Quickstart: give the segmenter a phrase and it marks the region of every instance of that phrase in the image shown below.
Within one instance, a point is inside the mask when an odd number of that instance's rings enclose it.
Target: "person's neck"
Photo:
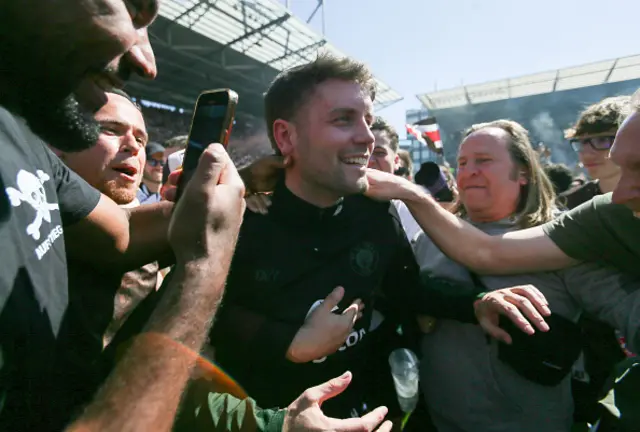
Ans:
[[[498,213],[494,211],[471,211],[467,208],[467,215],[470,221],[477,223],[488,223],[497,222],[508,218],[512,216],[515,212],[515,211],[502,212]]]
[[[319,208],[327,208],[332,206],[338,202],[341,197],[327,191],[319,190],[319,188],[309,184],[298,178],[292,175],[287,174],[285,177],[285,185],[291,192],[299,198]]]
[[[143,179],[143,183],[149,191],[149,192],[154,193],[158,193],[162,184],[150,181],[146,179]]]
[[[602,178],[598,180],[598,185],[603,194],[605,194],[613,191],[620,179],[620,174],[616,174],[606,178]]]

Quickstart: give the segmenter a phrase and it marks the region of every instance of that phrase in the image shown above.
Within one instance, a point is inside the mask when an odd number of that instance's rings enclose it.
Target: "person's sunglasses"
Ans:
[[[165,163],[164,160],[160,160],[151,158],[146,161],[151,167],[155,167],[159,166],[164,167]]]
[[[575,152],[581,152],[586,145],[590,146],[593,150],[600,151],[608,150],[612,147],[614,140],[615,136],[601,136],[599,137],[590,137],[570,140],[571,145]]]

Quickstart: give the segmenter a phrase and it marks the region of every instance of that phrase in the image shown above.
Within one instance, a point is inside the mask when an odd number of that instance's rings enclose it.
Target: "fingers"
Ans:
[[[383,421],[389,410],[385,407],[379,407],[360,418],[354,418],[341,420],[337,419],[330,419],[329,425],[329,429],[344,432],[361,432],[365,431],[370,432],[374,431],[379,424]],[[392,423],[388,421],[383,424],[378,430],[383,431],[387,431],[391,430]]]
[[[346,389],[350,383],[353,375],[349,372],[347,372],[338,378],[334,378],[320,385],[308,389],[303,393],[302,397],[306,402],[307,407],[313,403],[321,404],[325,401],[338,395]]]
[[[320,307],[324,309],[328,313],[332,311],[339,303],[342,299],[345,291],[343,287],[338,286],[326,297],[324,301]]]
[[[189,184],[204,185],[211,183],[216,185],[220,182],[222,173],[226,166],[232,163],[223,146],[219,144],[210,144],[200,157],[197,167]]]
[[[387,420],[377,429],[377,432],[388,432],[392,430],[393,424],[391,421]]]
[[[542,315],[547,316],[551,315],[551,312],[548,306],[548,302],[545,296],[538,289],[531,285],[527,285],[522,287],[515,287],[510,290],[515,293],[519,294],[527,298],[536,308]]]
[[[182,172],[181,168],[177,169],[177,170],[170,173],[166,183],[162,186],[160,192],[163,199],[173,202],[175,202],[177,193],[177,185]]]
[[[273,156],[268,156],[267,159],[270,163],[273,169],[283,169],[287,167],[291,162],[291,158],[289,156],[283,157],[284,156],[271,155]]]
[[[255,213],[259,213],[265,215],[268,213],[268,209],[271,205],[271,201],[270,197],[264,194],[255,194],[249,196],[245,199],[247,204],[248,208]]]
[[[220,144],[211,144],[207,150],[211,149],[216,159],[216,166],[220,167],[220,175],[217,184],[228,186],[239,191],[241,197],[244,197],[245,193],[245,186],[243,181],[230,157],[223,146]],[[206,150],[200,162],[201,164],[203,157],[209,157]]]
[[[523,296],[515,294],[505,295],[505,300],[513,305],[517,306],[517,310],[523,312],[536,326],[540,330],[544,332],[548,331],[549,329],[548,325],[529,299]],[[530,326],[530,324],[521,313],[518,319],[521,323],[526,321],[525,327]],[[518,322],[514,321],[521,329],[522,327]],[[527,331],[526,332],[533,335],[534,329],[531,332]]]
[[[511,344],[512,340],[511,336],[497,324],[498,320],[492,321],[494,320],[484,316],[480,316],[478,321],[483,330],[492,337],[507,344]]]
[[[358,319],[362,317],[364,306],[365,308],[364,304],[361,299],[357,299],[348,307],[343,311],[342,315],[350,318],[353,323]]]

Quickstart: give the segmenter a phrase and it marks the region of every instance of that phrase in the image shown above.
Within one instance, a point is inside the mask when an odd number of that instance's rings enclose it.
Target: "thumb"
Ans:
[[[342,299],[344,295],[344,288],[339,286],[338,286],[327,296],[321,306],[324,309],[329,313],[333,308],[337,306]]]
[[[309,389],[305,392],[310,403],[317,403],[320,405],[325,401],[334,397],[342,393],[349,385],[352,379],[352,373],[348,372],[337,378],[334,378],[320,385]]]
[[[202,154],[197,167],[189,183],[192,184],[204,185],[212,182],[216,186],[220,181],[221,175],[226,166],[231,163],[230,159],[224,148],[221,144],[210,144]]]

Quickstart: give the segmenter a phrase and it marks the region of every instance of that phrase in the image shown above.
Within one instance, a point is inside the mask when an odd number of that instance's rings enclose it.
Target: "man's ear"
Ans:
[[[518,181],[521,186],[527,185],[529,182],[528,176],[528,172],[526,170],[523,170],[519,171],[519,176]]]
[[[396,152],[394,159],[394,165],[393,167],[394,171],[398,169],[400,166],[400,159],[398,154]]]
[[[297,141],[297,135],[295,125],[291,122],[281,119],[276,119],[273,124],[273,135],[277,146],[282,156],[286,157],[290,157],[293,151]]]

